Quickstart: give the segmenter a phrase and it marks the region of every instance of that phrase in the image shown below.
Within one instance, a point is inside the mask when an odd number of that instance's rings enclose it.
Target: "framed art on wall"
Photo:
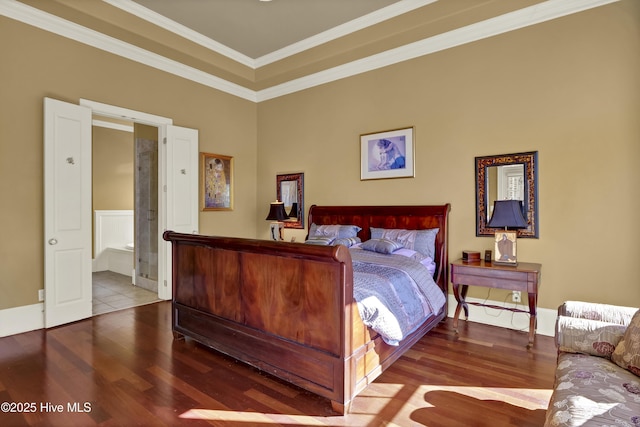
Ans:
[[[361,151],[361,180],[393,178],[414,177],[414,131],[413,127],[399,129],[375,133],[366,134],[360,135]]]
[[[202,181],[201,185],[203,210],[233,210],[233,157],[208,153],[201,153],[201,159]]]

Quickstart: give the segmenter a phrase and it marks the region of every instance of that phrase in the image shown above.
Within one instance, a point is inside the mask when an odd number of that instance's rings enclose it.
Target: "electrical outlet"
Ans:
[[[519,291],[513,291],[512,294],[512,302],[519,303],[521,302],[521,292]]]
[[[38,301],[40,302],[44,301],[44,289],[40,289],[39,291],[38,289]]]

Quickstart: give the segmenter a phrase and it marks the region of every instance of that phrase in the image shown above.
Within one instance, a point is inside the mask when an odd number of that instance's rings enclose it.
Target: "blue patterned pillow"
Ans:
[[[402,244],[396,241],[381,238],[379,239],[371,239],[361,244],[360,247],[362,249],[384,254],[390,254],[399,249],[403,248]]]
[[[371,238],[374,239],[383,238],[400,242],[405,248],[414,250],[428,257],[435,259],[435,240],[439,230],[438,228],[419,230],[391,229],[377,228],[371,227]]]
[[[337,238],[345,238],[356,237],[358,233],[362,228],[354,225],[342,225],[338,224],[334,225],[317,225],[314,223],[312,223],[309,230],[309,237],[320,236],[325,236]]]
[[[335,245],[341,245],[339,244],[346,246],[347,248],[352,247],[352,246],[361,242],[361,239],[358,237],[350,237],[348,238],[338,238],[333,241],[334,246]]]
[[[330,245],[334,242],[335,238],[333,237],[318,236],[315,236],[311,237],[304,242],[307,244],[320,245],[324,245],[326,246]]]

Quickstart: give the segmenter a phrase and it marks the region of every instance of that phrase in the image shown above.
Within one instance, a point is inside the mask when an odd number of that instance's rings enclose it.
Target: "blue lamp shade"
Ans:
[[[288,218],[284,207],[284,203],[279,201],[270,203],[270,210],[266,220],[279,221],[283,221]]]
[[[522,214],[522,202],[518,200],[499,200],[494,202],[493,214],[488,224],[488,227],[495,228],[526,228],[528,225]]]

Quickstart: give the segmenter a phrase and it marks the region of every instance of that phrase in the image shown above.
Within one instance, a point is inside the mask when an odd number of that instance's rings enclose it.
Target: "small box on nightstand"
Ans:
[[[462,255],[462,260],[465,262],[479,262],[480,260],[480,252],[476,251],[463,250]]]

